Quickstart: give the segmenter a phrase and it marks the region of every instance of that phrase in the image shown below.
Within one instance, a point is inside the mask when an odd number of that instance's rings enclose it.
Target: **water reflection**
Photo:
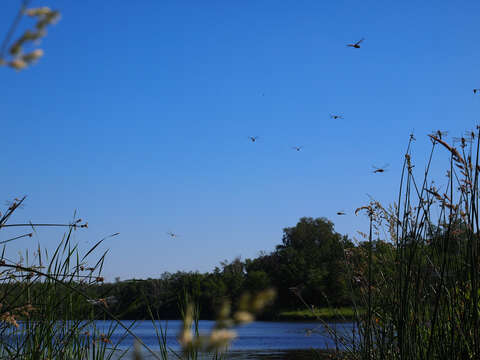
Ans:
[[[311,350],[243,350],[233,350],[227,353],[224,358],[226,360],[308,360],[317,359],[315,360],[332,359],[329,355],[333,352],[322,350],[315,350],[311,349]],[[142,354],[142,360],[150,360],[155,359],[151,354]],[[212,360],[212,355],[199,356],[199,360]],[[130,352],[123,357],[123,359],[131,359],[134,353]],[[171,359],[178,359],[172,356]]]
[[[327,350],[336,349],[336,343],[325,327],[317,322],[254,322],[237,328],[238,337],[232,343],[231,350],[237,351],[244,350],[301,350],[318,349]],[[150,321],[141,321],[134,324],[132,331],[146,344],[150,347],[158,349],[158,343],[153,325]],[[156,326],[161,326],[168,333],[166,338],[168,347],[178,350],[177,336],[182,326],[182,321],[158,321]],[[127,349],[132,347],[134,339],[130,336],[124,337],[124,332],[118,328],[111,339],[114,344],[120,341],[119,348]],[[329,324],[330,328],[336,330],[338,337],[350,338],[352,334],[353,324],[349,323],[341,323],[339,324]],[[214,325],[214,321],[200,321],[200,332],[208,333]],[[112,324],[109,322],[96,322],[97,328],[107,328]],[[124,324],[129,326],[128,322]]]
[[[327,359],[332,350],[336,348],[335,341],[324,326],[317,322],[253,322],[237,329],[238,337],[232,344],[230,351],[226,354],[225,359],[248,360],[258,359],[263,360],[290,360]],[[158,343],[153,325],[150,321],[141,321],[133,325],[133,332],[154,351],[159,351]],[[168,332],[166,338],[168,347],[180,351],[176,337],[182,325],[182,321],[160,321],[156,323]],[[330,328],[336,330],[338,337],[350,338],[353,330],[353,323],[339,323],[337,324],[329,324]],[[119,329],[111,339],[115,343],[120,340],[119,349],[132,349],[133,343],[133,338],[128,336],[122,339],[123,332]],[[200,332],[208,333],[215,323],[211,321],[200,321]],[[111,322],[97,322],[96,326],[101,328],[103,326],[108,327]],[[143,351],[144,359],[155,359],[147,351]],[[211,356],[205,357],[202,359],[211,359]],[[130,353],[125,358],[131,358]],[[341,345],[337,344],[340,349]]]

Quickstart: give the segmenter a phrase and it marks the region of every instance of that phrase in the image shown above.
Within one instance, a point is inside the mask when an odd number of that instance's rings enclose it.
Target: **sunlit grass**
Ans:
[[[356,315],[354,309],[351,307],[341,307],[337,308],[323,307],[322,308],[304,309],[285,311],[281,311],[278,316],[279,320],[283,320],[287,321],[291,320],[295,320],[314,321],[320,318],[324,321],[333,321],[331,320],[340,321],[353,321]]]

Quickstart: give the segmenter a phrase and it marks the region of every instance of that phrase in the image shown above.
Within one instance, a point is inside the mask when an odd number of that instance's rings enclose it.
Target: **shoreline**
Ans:
[[[354,322],[357,315],[362,314],[363,310],[356,314],[351,307],[341,307],[339,308],[321,308],[310,310],[288,310],[279,312],[276,316],[278,321],[291,321],[334,322]]]

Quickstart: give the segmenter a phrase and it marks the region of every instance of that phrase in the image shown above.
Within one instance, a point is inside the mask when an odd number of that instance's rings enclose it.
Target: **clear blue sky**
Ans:
[[[414,150],[417,168],[421,173],[430,143],[425,135],[435,129],[449,130],[455,137],[478,124],[480,96],[473,96],[472,88],[480,88],[479,0],[459,1],[273,1],[84,1],[34,0],[32,6],[48,5],[62,12],[62,19],[41,43],[46,55],[34,66],[20,73],[0,67],[0,99],[3,157],[0,181],[2,201],[28,194],[25,207],[11,221],[69,221],[75,209],[89,224],[89,229],[75,234],[83,249],[108,234],[120,232],[120,236],[107,240],[102,249],[110,248],[105,267],[106,280],[159,276],[164,271],[189,270],[210,271],[224,259],[254,257],[262,250],[271,251],[281,240],[282,228],[295,225],[301,216],[326,217],[334,222],[336,231],[353,236],[357,230],[366,231],[366,219],[352,215],[355,208],[368,202],[368,193],[387,204],[394,201],[409,133],[414,129],[417,139]],[[13,254],[38,242],[47,247],[56,244],[62,233],[39,230],[34,239],[25,239],[8,247]],[[19,1],[2,1],[0,34],[4,35],[18,8]],[[372,174],[372,165],[390,164],[387,173]],[[360,50],[344,46],[365,37]],[[331,120],[330,113],[341,113],[345,119]],[[168,238],[168,230],[180,235],[175,239]],[[336,216],[338,210],[346,210],[348,216]],[[296,145],[304,146],[299,153],[290,148]],[[260,136],[254,144],[247,136]],[[22,28],[33,25],[25,18]]]

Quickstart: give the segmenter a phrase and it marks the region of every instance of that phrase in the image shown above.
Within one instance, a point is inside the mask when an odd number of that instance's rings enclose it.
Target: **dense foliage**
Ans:
[[[296,226],[284,228],[282,242],[270,253],[263,253],[256,258],[242,260],[238,257],[232,261],[224,261],[212,271],[207,273],[189,272],[163,273],[160,277],[139,280],[134,279],[94,285],[87,290],[91,298],[115,298],[109,308],[120,317],[126,319],[149,319],[149,307],[155,316],[161,318],[179,318],[178,304],[187,292],[199,303],[202,318],[214,318],[216,310],[226,298],[235,300],[240,298],[243,293],[255,293],[261,290],[273,287],[277,290],[277,301],[262,314],[265,319],[275,319],[280,311],[305,308],[298,296],[311,306],[318,307],[332,306],[337,307],[351,304],[350,283],[351,275],[346,267],[345,254],[354,254],[359,263],[365,245],[355,246],[347,237],[335,232],[333,223],[325,218],[305,218],[300,219]]]

